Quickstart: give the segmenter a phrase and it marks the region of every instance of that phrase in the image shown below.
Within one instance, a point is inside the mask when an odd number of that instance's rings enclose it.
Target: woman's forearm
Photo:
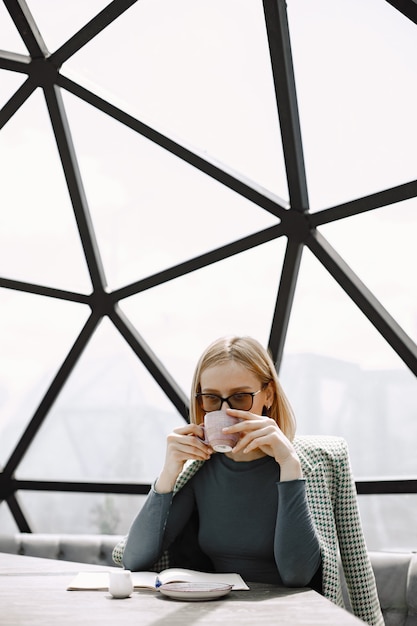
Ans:
[[[316,572],[321,562],[320,546],[310,514],[306,497],[304,480],[295,480],[286,482],[278,483],[278,515],[275,536],[274,550],[277,567],[284,584],[288,586],[307,586]]]
[[[145,570],[149,569],[161,557],[164,532],[164,528],[171,503],[172,493],[162,494],[158,494],[152,488],[145,503],[133,522],[129,532],[127,542],[124,550],[123,561],[124,567],[132,571]]]

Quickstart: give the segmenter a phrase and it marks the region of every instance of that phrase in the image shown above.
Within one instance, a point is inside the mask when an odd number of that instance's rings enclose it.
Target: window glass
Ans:
[[[1,131],[0,156],[0,169],[2,173],[2,183],[0,187],[0,265],[2,277],[64,289],[87,292],[91,287],[81,244],[56,146],[42,93],[39,88],[23,105]],[[35,168],[34,164],[43,164]]]
[[[291,38],[311,206],[316,209],[334,205],[415,179],[415,147],[417,139],[417,91],[415,87],[415,59],[417,55],[416,25],[386,2],[375,0],[299,0],[288,4],[288,9]]]
[[[368,549],[386,551],[415,552],[417,548],[417,494],[401,494],[399,495],[361,495],[358,499],[364,531]]]
[[[334,246],[344,259],[413,340],[417,342],[417,294],[415,272],[417,265],[417,249],[415,244],[417,231],[417,198],[405,202],[399,203],[328,224],[320,227],[325,237]]]
[[[188,394],[191,384],[193,372],[198,359],[205,348],[216,338],[227,335],[250,335],[256,337],[263,345],[267,345],[277,291],[277,283],[283,260],[285,242],[282,238],[212,265],[122,301],[120,305],[166,366],[174,375]]]
[[[109,4],[108,0],[72,0],[64,2],[52,2],[49,0],[28,0],[28,4],[35,21],[49,51],[53,52],[71,37],[91,19]]]
[[[0,21],[1,49],[10,52],[28,55],[28,51],[23,42],[4,4],[5,3],[0,3]],[[0,90],[2,86],[0,82]]]
[[[277,223],[278,219],[166,151],[75,97],[64,95],[81,169],[109,285],[112,289],[132,282],[220,246]]]
[[[0,288],[0,309],[1,313],[0,336],[0,404],[1,408],[0,431],[0,464],[4,464],[26,427],[87,319],[89,309],[85,306]]]
[[[8,71],[0,70],[0,108],[4,106],[10,99],[27,78],[26,75],[24,75]]]
[[[87,480],[151,482],[158,475],[165,455],[166,437],[175,427],[185,424],[183,420],[110,321],[105,317],[85,349],[67,383],[18,468],[16,474],[20,478],[30,478],[65,480]]]
[[[238,0],[140,0],[66,62],[60,72],[153,127],[286,199],[288,193],[262,3]],[[416,24],[381,0],[297,0],[288,9],[309,196],[313,212],[415,179],[416,114],[415,61],[417,54]],[[62,89],[65,106],[109,288],[116,289],[275,224],[278,219]],[[299,434],[341,435],[348,441],[355,478],[416,477],[417,379],[309,250],[304,250],[280,376],[297,416]],[[21,479],[152,483],[163,463],[167,434],[185,422],[107,317],[102,320],[15,473]],[[0,131],[0,277],[87,294],[91,291],[90,279],[42,90],[37,89]],[[212,340],[226,334],[250,334],[267,345],[287,239],[283,237],[120,301],[121,308],[188,397],[196,360]],[[87,306],[0,288],[0,465],[5,465],[91,312]],[[411,200],[325,225],[318,228],[410,336],[417,339],[417,303],[414,289],[416,200]],[[17,496],[34,532],[126,533],[145,496],[22,491]],[[359,496],[366,537],[370,550],[416,550],[416,494]],[[110,0],[27,1],[47,46],[53,52],[90,20]],[[0,3],[0,48],[9,52],[29,54],[4,5]],[[0,108],[26,79],[26,75],[0,69]],[[6,502],[0,503],[0,532],[18,530]]]
[[[133,496],[110,494],[76,493],[64,492],[18,491],[19,502],[28,520],[32,532],[47,533],[94,534],[101,533],[126,535],[131,524],[136,514],[143,504],[145,497],[140,495]]]
[[[276,105],[262,3],[253,2],[210,0],[196,2],[192,0],[155,0],[151,2],[138,2],[64,64],[62,72],[147,123],[194,146],[275,192],[282,197],[288,197]]]
[[[415,443],[417,435],[415,416],[417,412],[417,380],[387,343],[309,251],[304,250],[300,275],[295,295],[294,305],[290,321],[281,375],[282,381],[296,414],[299,434],[323,434],[343,436],[348,442],[355,476],[415,475]]]

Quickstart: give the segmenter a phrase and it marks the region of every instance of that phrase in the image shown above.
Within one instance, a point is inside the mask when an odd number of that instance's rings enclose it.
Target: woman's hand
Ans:
[[[240,439],[232,451],[233,456],[238,455],[243,460],[245,455],[258,450],[264,454],[273,457],[280,466],[280,481],[294,480],[302,477],[300,461],[293,445],[281,430],[276,422],[272,419],[268,417],[234,409],[227,409],[227,413],[242,420],[237,424],[224,429],[224,432],[231,433],[240,433]]]
[[[168,435],[165,461],[163,469],[155,484],[155,490],[159,493],[167,493],[172,491],[179,473],[182,471],[185,461],[190,460],[208,460],[213,452],[210,446],[204,443],[204,432],[203,427],[195,424],[190,424],[175,429]]]

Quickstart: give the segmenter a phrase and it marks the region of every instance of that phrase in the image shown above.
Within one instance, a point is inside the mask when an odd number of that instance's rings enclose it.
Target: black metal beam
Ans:
[[[11,479],[11,484],[15,492],[20,491],[37,491],[60,492],[89,493],[104,493],[121,494],[144,495],[148,494],[151,484],[127,483],[90,482],[62,481],[45,481],[27,480]]]
[[[90,304],[91,299],[89,295],[81,294],[44,286],[0,277],[0,287],[43,296],[50,297],[67,301],[76,302],[82,304]]]
[[[0,69],[2,69],[28,74],[29,72],[29,66],[31,59],[29,56],[2,50],[0,50]]]
[[[307,242],[308,246],[313,253],[355,303],[411,370],[417,376],[417,346],[386,310],[382,305],[320,233],[313,230]]]
[[[284,234],[282,225],[278,224],[216,249],[140,280],[114,291],[110,297],[116,302],[131,296],[167,282],[225,259],[263,244],[278,238]]]
[[[271,328],[268,346],[278,372],[281,364],[290,315],[292,307],[303,247],[301,243],[288,240],[275,307]]]
[[[299,116],[289,31],[286,6],[286,0],[263,0],[263,4],[266,24],[276,98],[279,117],[291,208],[300,211],[308,211],[309,204]]]
[[[417,4],[415,0],[386,0],[387,2],[416,24],[417,24]]]
[[[410,494],[417,493],[417,479],[382,479],[380,480],[360,480],[356,481],[357,494],[361,495]]]
[[[29,53],[32,58],[44,58],[48,56],[49,52],[38,29],[33,17],[25,1],[26,0],[3,0],[4,4],[10,15]]]
[[[330,223],[334,221],[393,204],[400,202],[405,201],[417,196],[417,180],[360,198],[326,209],[316,212],[310,215],[310,222],[312,226],[316,227],[320,225]]]
[[[106,279],[94,231],[74,148],[60,89],[53,85],[43,87],[48,109],[70,196],[86,260],[94,290],[98,292],[104,292],[106,287]]]
[[[79,50],[87,43],[134,4],[138,1],[136,0],[114,0],[93,18],[72,37],[55,52],[51,56],[54,63],[59,66]]]
[[[275,194],[217,161],[190,149],[173,140],[128,114],[81,86],[62,75],[57,76],[58,85],[146,138],[204,173],[277,217],[281,218],[287,212],[288,204]]]
[[[95,330],[100,320],[95,314],[92,314],[87,321],[47,391],[34,415],[23,433],[9,459],[4,467],[3,474],[6,480],[13,476],[14,472],[24,456],[48,413],[62,389],[80,356]]]
[[[263,4],[273,77],[287,177],[291,209],[282,216],[282,225],[288,239],[269,339],[269,348],[278,372],[281,363],[302,253],[302,242],[309,234],[309,224],[304,220],[298,219],[299,213],[306,213],[309,208],[308,194],[299,115],[286,5],[285,0],[263,0]]]
[[[145,495],[149,492],[151,485],[146,483],[130,483],[90,482],[50,481],[20,480],[12,479],[11,483],[15,492],[20,491],[40,491],[63,492],[86,493],[104,493],[138,495]],[[357,480],[355,484],[358,495],[380,495],[413,494],[417,493],[417,479],[384,479],[380,480]]]
[[[20,532],[25,532],[30,533],[31,529],[21,508],[19,504],[15,494],[14,494],[8,498],[7,503],[14,519],[18,527]]]
[[[22,105],[31,95],[34,91],[36,87],[30,80],[26,80],[2,108],[0,111],[0,130],[4,127],[10,119]]]
[[[189,419],[189,406],[187,397],[179,386],[155,354],[146,343],[137,330],[119,307],[115,307],[114,311],[110,314],[110,318],[116,327],[129,345],[142,362],[146,368],[186,421]]]

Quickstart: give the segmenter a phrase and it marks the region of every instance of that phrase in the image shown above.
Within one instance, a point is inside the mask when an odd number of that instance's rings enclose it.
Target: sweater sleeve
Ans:
[[[308,586],[321,563],[321,556],[319,543],[311,517],[307,501],[305,489],[305,479],[286,481],[277,483],[279,505],[275,532],[274,553],[276,564],[284,585],[296,587]]]
[[[161,555],[164,535],[164,530],[172,499],[172,493],[159,494],[152,487],[145,502],[145,503],[134,520],[130,528],[124,550],[123,559],[123,564],[125,568],[132,571],[145,570],[151,568]]]
[[[147,570],[152,568],[166,549],[178,535],[184,527],[191,514],[193,505],[192,493],[186,485],[173,499],[173,493],[158,494],[152,486],[144,505],[131,525],[124,550],[123,559],[123,566],[132,571]]]

